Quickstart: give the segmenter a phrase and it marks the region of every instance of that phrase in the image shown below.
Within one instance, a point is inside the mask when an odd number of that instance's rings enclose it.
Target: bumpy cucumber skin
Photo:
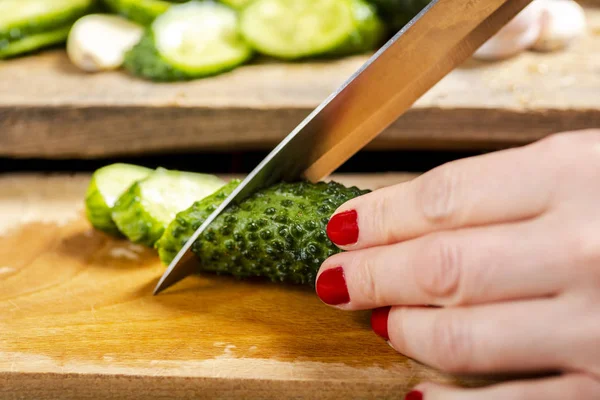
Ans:
[[[153,34],[151,30],[147,29],[138,43],[134,46],[124,55],[123,68],[131,74],[151,81],[160,82],[188,81],[218,75],[233,70],[252,57],[250,48],[246,58],[240,59],[237,63],[226,66],[220,66],[213,69],[207,69],[201,72],[192,72],[178,68],[170,64],[161,56],[156,47]]]
[[[41,15],[37,18],[26,21],[17,21],[13,24],[0,26],[0,59],[9,58],[28,53],[57,44],[64,43],[67,39],[70,28],[77,20],[87,14],[94,12],[98,9],[98,5],[95,0],[84,0],[67,9],[57,11],[49,15]]]
[[[177,214],[176,218],[170,223],[159,240],[155,243],[155,247],[158,251],[159,257],[166,266],[170,263],[192,235],[204,222],[209,215],[228,197],[239,184],[241,180],[233,179],[214,193],[195,203],[188,209]]]
[[[200,271],[231,275],[239,279],[258,277],[266,278],[272,281],[314,286],[317,271],[325,259],[341,251],[329,239],[326,233],[326,227],[331,214],[346,201],[369,192],[355,187],[347,187],[335,182],[320,182],[315,184],[306,182],[287,183],[283,182],[259,191],[239,204],[227,207],[191,247],[200,262]],[[219,201],[212,204],[201,202],[178,214],[157,246],[164,262],[168,263],[194,231],[218,205]]]

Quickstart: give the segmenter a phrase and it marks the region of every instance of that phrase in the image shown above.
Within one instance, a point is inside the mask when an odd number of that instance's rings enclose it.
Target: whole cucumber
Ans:
[[[338,182],[316,183],[300,182],[288,183],[282,182],[261,190],[239,203],[228,206],[202,234],[192,246],[192,250],[200,261],[200,271],[232,275],[238,278],[262,277],[278,282],[314,285],[317,271],[325,259],[341,250],[330,241],[326,233],[326,226],[333,212],[346,201],[369,192],[355,187],[346,187]],[[232,181],[217,192],[177,215],[156,244],[161,260],[166,264],[170,263],[192,234],[235,188],[240,181]]]

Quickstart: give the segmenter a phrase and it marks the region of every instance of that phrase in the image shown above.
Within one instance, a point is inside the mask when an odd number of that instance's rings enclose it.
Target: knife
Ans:
[[[286,137],[269,154],[236,188],[193,234],[170,264],[154,289],[154,296],[197,270],[197,263],[190,247],[220,213],[232,203],[239,202],[259,189],[279,181],[292,181],[300,179],[316,182],[327,176],[341,165],[395,121],[425,93],[451,71],[472,55],[475,51],[529,4],[533,0],[433,0],[396,34],[344,83],[312,112]]]

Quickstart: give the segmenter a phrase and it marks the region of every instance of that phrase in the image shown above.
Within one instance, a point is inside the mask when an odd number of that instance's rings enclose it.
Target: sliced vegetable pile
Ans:
[[[326,226],[332,213],[346,201],[369,192],[355,187],[346,187],[336,182],[301,182],[282,182],[263,189],[238,203],[228,206],[200,236],[192,246],[192,251],[198,258],[200,271],[231,275],[237,278],[263,277],[272,281],[313,285],[319,268],[326,258],[341,251],[327,237]],[[153,170],[129,164],[113,164],[97,170],[90,181],[85,201],[88,220],[95,228],[111,235],[154,248],[165,265],[169,264],[194,232],[239,184],[239,180],[224,181],[213,175],[162,169]]]
[[[0,5],[0,59],[14,56],[64,42],[68,36],[70,28],[74,22],[94,9],[94,0],[1,0]]]
[[[271,57],[286,61],[311,58],[338,57],[374,51],[398,29],[396,18],[408,21],[417,7],[412,0],[66,0],[0,0],[0,58],[15,57],[55,45],[66,45],[68,56],[76,66],[89,72],[122,68],[135,76],[154,81],[175,81],[197,79],[226,72],[250,62],[255,56]]]

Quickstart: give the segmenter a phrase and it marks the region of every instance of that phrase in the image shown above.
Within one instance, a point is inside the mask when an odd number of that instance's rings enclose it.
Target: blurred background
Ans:
[[[427,5],[427,0],[255,0],[190,1],[132,0],[0,0],[0,172],[42,171],[55,172],[91,171],[111,162],[124,161],[141,165],[240,175],[249,172],[284,137],[380,47]],[[465,63],[428,92],[413,108],[337,171],[350,173],[421,172],[450,160],[528,143],[556,131],[600,127],[600,1],[536,0]]]

